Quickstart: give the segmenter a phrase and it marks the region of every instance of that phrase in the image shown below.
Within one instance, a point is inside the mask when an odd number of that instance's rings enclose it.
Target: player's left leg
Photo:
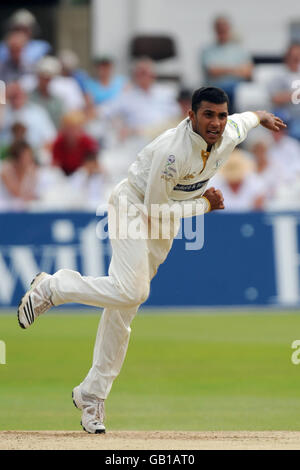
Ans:
[[[119,373],[125,358],[129,341],[131,330],[130,325],[137,312],[139,306],[122,310],[109,308],[104,309],[99,323],[94,350],[92,367],[81,385],[85,392],[96,396],[103,399],[106,399],[111,389],[113,381]]]
[[[129,341],[131,330],[130,325],[132,320],[136,314],[138,306],[132,308],[119,310],[119,309],[108,308],[104,309],[100,320],[95,343],[92,367],[83,382],[73,390],[73,399],[75,406],[79,408],[83,411],[81,424],[86,431],[90,433],[98,433],[105,432],[104,419],[104,401],[107,397],[111,389],[114,380],[120,372],[122,366],[125,358]]]
[[[87,376],[82,383],[73,389],[73,399],[75,406],[83,410],[82,419],[82,424],[85,430],[91,433],[98,433],[105,432],[105,428],[103,423],[104,415],[104,401],[107,397],[111,389],[114,380],[120,372],[122,366],[125,358],[129,341],[131,330],[130,325],[139,307],[139,305],[131,308],[105,308],[102,315],[99,325],[94,349],[93,362],[92,366]],[[156,239],[147,241],[148,250],[149,282],[155,275],[159,266],[166,258],[172,246],[172,239]]]

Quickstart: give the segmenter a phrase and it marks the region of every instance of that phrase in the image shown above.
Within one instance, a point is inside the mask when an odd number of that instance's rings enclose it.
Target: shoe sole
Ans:
[[[30,287],[28,290],[24,295],[19,303],[17,311],[17,317],[19,325],[22,329],[26,329],[30,327],[29,326],[31,326],[35,320],[36,319],[27,327],[21,322],[20,317],[20,307],[23,302],[25,297],[30,295],[30,291],[32,290],[37,279],[40,275],[44,274],[46,273],[40,272],[31,280]]]

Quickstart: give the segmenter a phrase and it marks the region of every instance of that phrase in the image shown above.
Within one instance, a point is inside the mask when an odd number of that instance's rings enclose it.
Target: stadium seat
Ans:
[[[131,57],[138,58],[145,56],[150,57],[153,61],[158,61],[177,56],[175,42],[171,37],[167,36],[152,36],[142,35],[140,36],[136,36],[132,38],[130,46],[130,51]]]
[[[173,81],[177,82],[180,80],[179,65],[177,57],[177,47],[175,41],[172,37],[163,35],[137,35],[132,38],[130,42],[129,49],[130,59],[136,59],[144,57],[148,57],[156,62],[157,74],[157,79],[162,80]]]
[[[259,64],[261,65],[256,65],[253,72],[253,80],[257,83],[267,87],[273,78],[279,74],[280,72],[284,72],[285,68],[283,64]]]
[[[250,110],[265,109],[267,110],[271,108],[271,105],[269,95],[266,86],[256,82],[251,83],[241,83],[237,88],[235,98],[236,99],[235,104],[237,112],[242,112],[246,110]]]

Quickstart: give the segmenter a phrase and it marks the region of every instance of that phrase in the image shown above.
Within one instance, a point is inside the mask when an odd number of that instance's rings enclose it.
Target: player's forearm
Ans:
[[[248,64],[243,64],[243,65],[239,67],[238,72],[239,76],[244,79],[246,80],[251,79],[253,71],[253,64],[251,63],[246,63]]]
[[[190,217],[195,216],[202,215],[205,213],[209,212],[211,207],[208,199],[204,197],[201,197],[194,200],[186,201],[181,201],[181,205],[183,209],[183,217]]]
[[[180,213],[181,218],[186,218],[201,215],[210,211],[210,204],[208,199],[204,197],[201,197],[193,200],[181,201],[170,201],[169,204],[171,211],[174,211],[174,213]]]
[[[208,73],[211,77],[216,78],[218,78],[227,75],[233,75],[234,73],[233,68],[227,67],[219,67],[215,66],[213,67],[209,67],[208,69]]]
[[[221,67],[215,66],[208,68],[208,72],[212,77],[217,78],[228,75],[233,76],[235,76],[239,78],[247,79],[251,78],[253,69],[253,65],[251,63],[247,63],[238,66],[226,67]]]
[[[170,200],[167,202],[160,204],[151,204],[147,206],[148,214],[150,219],[155,219],[160,220],[164,217],[168,217],[180,219],[181,218],[186,218],[201,215],[210,211],[210,204],[208,199],[204,197],[201,197],[194,200],[182,201],[178,201]]]

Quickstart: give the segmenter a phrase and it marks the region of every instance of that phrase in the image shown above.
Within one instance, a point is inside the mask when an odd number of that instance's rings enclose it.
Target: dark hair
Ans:
[[[290,43],[286,51],[284,56],[284,60],[286,60],[290,53],[293,48],[299,48],[300,46],[300,42],[298,41],[294,41]]]
[[[227,94],[222,89],[215,87],[202,87],[196,90],[195,90],[192,96],[192,110],[196,113],[201,104],[202,101],[207,101],[212,103],[219,104],[227,103],[229,106],[229,99]]]
[[[106,56],[100,56],[93,58],[93,61],[96,66],[107,65],[113,65],[114,61],[112,57]]]
[[[13,134],[18,132],[21,131],[24,133],[25,133],[27,129],[26,128],[23,123],[19,122],[15,122],[11,127],[11,130]]]
[[[84,163],[97,160],[98,159],[98,155],[97,151],[92,151],[88,150],[84,155],[83,160]]]
[[[177,101],[191,101],[192,97],[192,94],[190,90],[186,88],[181,88],[178,93],[177,97]]]
[[[18,160],[19,157],[24,150],[32,150],[31,147],[26,141],[22,140],[23,141],[19,141],[12,144],[9,149],[9,157],[14,160]]]

